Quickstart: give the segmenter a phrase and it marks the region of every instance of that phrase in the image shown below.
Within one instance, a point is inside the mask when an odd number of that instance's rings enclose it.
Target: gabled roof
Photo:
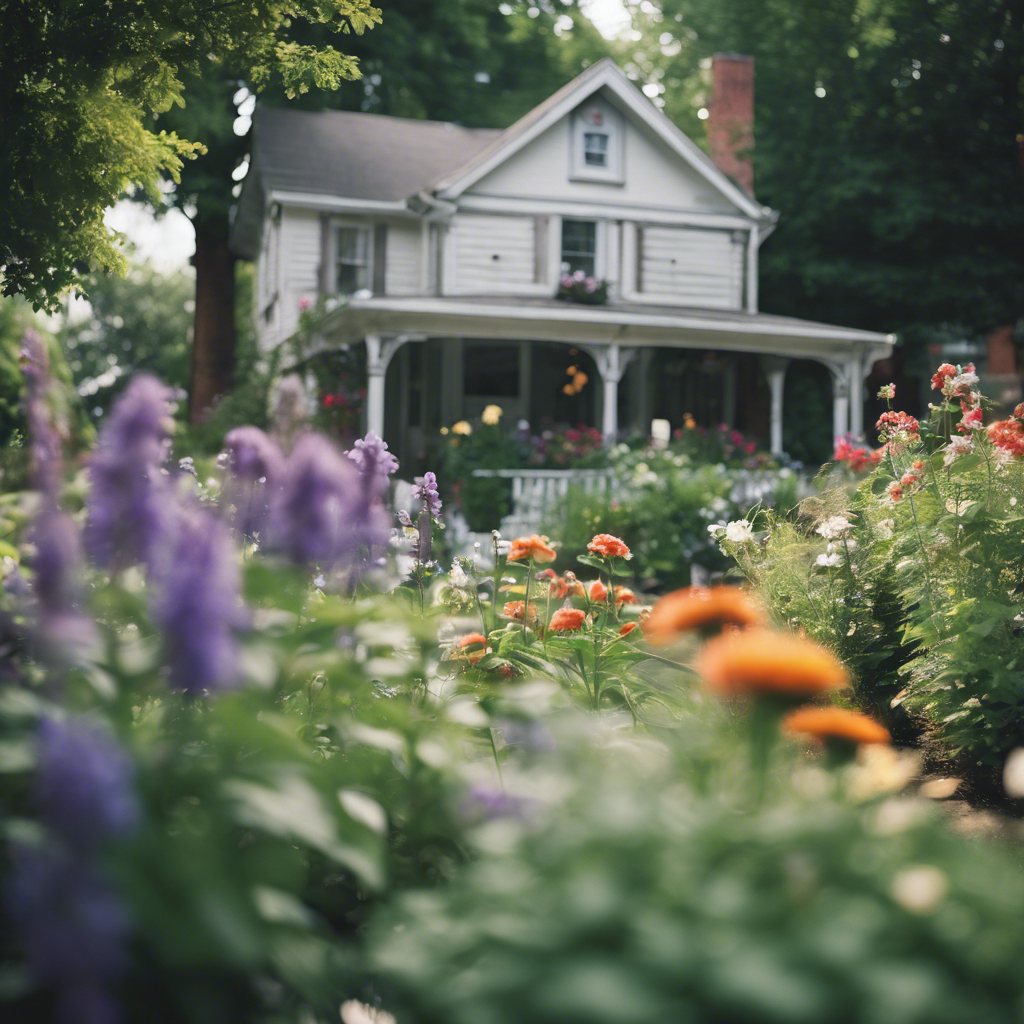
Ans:
[[[431,189],[443,199],[456,198],[487,174],[564,117],[593,94],[603,89],[618,101],[623,108],[642,123],[729,201],[749,216],[761,221],[773,219],[774,215],[733,182],[681,131],[637,89],[613,59],[606,57],[597,62],[536,107],[452,172],[442,173]]]
[[[265,192],[306,193],[376,201],[403,201],[428,186],[432,181],[462,166],[502,132],[497,129],[471,129],[443,122],[416,120],[347,111],[308,112],[290,108],[258,108],[254,114],[252,166],[260,177]]]

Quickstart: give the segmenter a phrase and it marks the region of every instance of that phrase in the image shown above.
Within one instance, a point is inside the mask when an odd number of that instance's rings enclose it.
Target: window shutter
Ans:
[[[319,218],[320,246],[320,260],[318,268],[317,282],[318,294],[320,298],[324,298],[333,291],[331,279],[332,262],[331,253],[331,224],[329,214],[321,213]]]
[[[384,295],[386,291],[387,239],[387,224],[379,223],[374,226],[372,258],[373,262],[372,271],[372,291],[374,295]]]
[[[642,226],[636,224],[635,231],[635,292],[640,294],[643,290],[643,271],[644,253],[643,249],[644,235],[644,230]]]
[[[538,283],[545,283],[547,278],[548,216],[539,215],[534,218],[534,281]]]

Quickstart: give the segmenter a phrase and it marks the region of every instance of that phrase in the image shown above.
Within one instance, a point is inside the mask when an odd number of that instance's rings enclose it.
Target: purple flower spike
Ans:
[[[12,920],[27,955],[28,965],[37,979],[55,986],[56,996],[53,1019],[60,1024],[114,1024],[121,1019],[118,1004],[110,988],[123,974],[128,962],[127,945],[130,929],[128,914],[114,891],[93,865],[54,848],[29,848],[18,843],[10,848],[13,866],[8,903]]]
[[[41,819],[73,849],[93,850],[107,839],[129,833],[138,821],[138,808],[132,787],[135,765],[113,738],[98,725],[84,718],[62,720],[44,719],[38,732],[38,771],[35,782],[35,800]]]
[[[364,438],[356,441],[352,450],[345,453],[358,467],[365,478],[372,481],[374,490],[382,496],[387,491],[388,477],[399,469],[399,464],[396,458],[388,449],[388,445],[371,430]]]
[[[30,535],[37,551],[32,563],[35,571],[34,589],[42,615],[61,615],[70,611],[74,605],[77,594],[78,575],[82,562],[82,548],[78,529],[69,516],[52,507],[42,511],[33,524]]]
[[[324,438],[315,434],[305,434],[296,444],[289,458],[283,487],[275,509],[274,524],[276,542],[299,564],[318,565],[324,569],[332,568],[348,558],[359,545],[363,523],[357,521],[361,501],[359,471],[351,460],[343,456]]]
[[[428,471],[421,477],[415,478],[414,485],[412,489],[412,500],[417,501],[422,501],[424,509],[435,517],[440,515],[442,505],[439,495],[436,477],[433,472]]]
[[[154,620],[163,632],[172,685],[189,693],[213,692],[233,686],[239,681],[238,646],[234,631],[247,627],[248,619],[241,597],[241,574],[230,532],[225,524],[208,511],[197,507],[179,508],[172,534],[163,552],[163,560],[156,577],[157,590],[153,608]]]
[[[225,483],[225,498],[233,507],[233,524],[243,535],[251,537],[264,532],[268,523],[272,496],[282,483],[285,467],[285,458],[276,442],[256,426],[242,426],[234,429],[227,434],[224,445],[230,475]]]
[[[100,434],[98,445],[89,465],[90,488],[85,538],[87,551],[98,564],[107,567],[122,568],[139,561],[149,564],[153,558],[156,544],[166,529],[168,480],[160,470],[167,453],[171,422],[170,391],[152,376],[137,375],[116,403]]]

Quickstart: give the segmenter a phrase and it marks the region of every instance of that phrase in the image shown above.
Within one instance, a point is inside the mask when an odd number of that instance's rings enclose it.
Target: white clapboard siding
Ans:
[[[320,242],[320,218],[317,211],[285,208],[281,218],[281,259],[284,271],[284,291],[295,293],[315,291],[318,283],[318,273],[321,255]]]
[[[669,227],[644,226],[640,234],[640,258],[639,291],[646,295],[663,296],[685,306],[740,309],[742,303],[744,254],[744,245],[730,231]]]
[[[388,225],[386,244],[386,263],[385,290],[388,295],[413,295],[420,293],[420,263],[422,251],[422,235],[419,223],[397,223],[393,222]]]
[[[534,217],[501,216],[462,214],[453,218],[447,237],[450,254],[446,264],[449,274],[445,287],[446,293],[459,294],[506,292],[535,283],[535,254]]]

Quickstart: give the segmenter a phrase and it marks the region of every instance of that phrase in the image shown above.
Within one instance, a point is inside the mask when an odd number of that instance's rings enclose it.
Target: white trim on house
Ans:
[[[436,183],[433,190],[441,199],[455,199],[545,131],[569,115],[581,103],[601,89],[606,89],[619,100],[636,119],[646,127],[732,204],[752,218],[759,221],[770,219],[774,212],[757,202],[729,180],[721,170],[659,110],[644,97],[611,58],[604,58],[553,96],[550,101],[535,108],[457,171]]]
[[[300,192],[270,191],[267,201],[268,208],[275,202],[284,205],[313,208],[319,210],[336,210],[357,213],[364,210],[367,214],[382,213],[400,216],[419,217],[420,215],[410,209],[406,201],[393,201],[358,199],[352,199],[334,196]]]

